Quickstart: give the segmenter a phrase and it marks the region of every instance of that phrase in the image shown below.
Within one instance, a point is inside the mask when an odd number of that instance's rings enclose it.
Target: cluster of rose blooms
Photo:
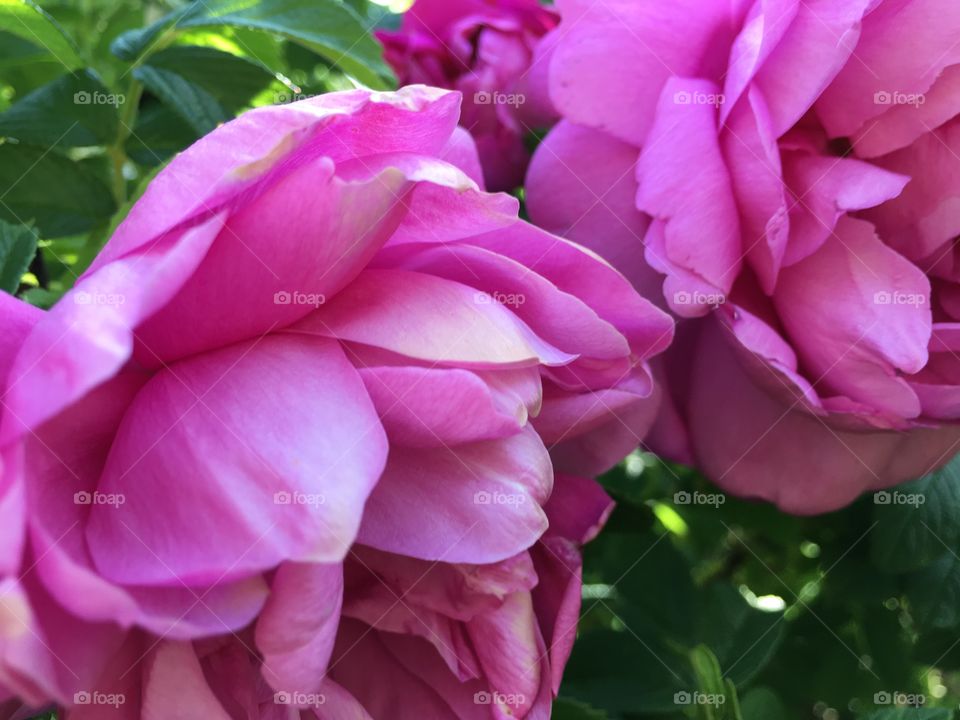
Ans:
[[[54,707],[68,720],[547,718],[577,631],[582,546],[600,530],[613,504],[594,479],[642,444],[667,458],[695,465],[723,489],[798,513],[824,512],[940,466],[960,449],[960,252],[960,4],[951,0],[562,0],[549,9],[530,0],[417,0],[398,31],[380,36],[405,89],[392,93],[350,91],[248,112],[195,143],[159,174],[76,286],[47,313],[0,295],[0,711],[21,718]],[[504,192],[523,184],[531,224],[519,219],[519,202]],[[549,130],[530,159],[527,139]]]

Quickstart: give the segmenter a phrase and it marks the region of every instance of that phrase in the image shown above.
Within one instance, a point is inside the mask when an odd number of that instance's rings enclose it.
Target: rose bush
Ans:
[[[546,83],[550,40],[544,38],[557,24],[557,13],[534,0],[418,0],[403,16],[399,31],[381,31],[376,34],[385,47],[385,59],[397,73],[401,84],[422,83],[461,91],[465,97],[461,123],[473,136],[477,144],[488,189],[509,191],[520,185],[530,158],[524,137],[532,131],[552,123],[556,115],[550,103]]]
[[[36,707],[52,702],[67,708],[67,717],[219,718],[342,717],[546,717],[573,639],[579,604],[579,546],[594,534],[610,510],[610,500],[589,477],[611,466],[634,447],[651,422],[658,401],[646,361],[669,345],[674,324],[603,260],[518,219],[515,199],[480,190],[477,151],[458,124],[458,94],[412,86],[397,93],[346,92],[249,112],[198,141],[162,170],[75,287],[46,314],[3,295],[2,406],[2,603],[0,607],[0,694]]]
[[[527,176],[527,199],[532,220],[598,251],[684,319],[661,375],[670,391],[652,446],[675,459],[695,463],[722,487],[737,494],[771,500],[790,512],[808,513],[840,508],[867,488],[881,488],[923,474],[947,460],[958,448],[960,316],[955,240],[960,230],[960,93],[959,5],[945,0],[766,0],[654,2],[561,0],[562,17],[549,70],[551,99],[564,118],[539,148]]]

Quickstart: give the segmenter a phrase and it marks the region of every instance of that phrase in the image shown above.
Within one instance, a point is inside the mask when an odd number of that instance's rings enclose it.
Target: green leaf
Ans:
[[[151,98],[144,105],[138,114],[135,128],[125,145],[126,153],[130,159],[140,165],[151,167],[164,162],[176,153],[184,149],[197,139],[197,133],[182,117],[167,106]]]
[[[702,607],[698,615],[700,622],[699,638],[716,653],[724,674],[738,686],[745,684],[769,663],[781,643],[785,629],[782,612],[766,612],[752,608],[735,589],[728,585],[716,585],[707,588],[701,601]]]
[[[604,712],[591,707],[589,705],[567,698],[560,697],[553,703],[551,716],[552,720],[607,720],[608,716]]]
[[[52,17],[34,3],[27,0],[0,0],[0,29],[17,36],[41,48],[68,69],[75,69],[83,65],[75,43]]]
[[[17,223],[33,222],[45,238],[50,238],[82,233],[107,220],[115,209],[115,203],[108,187],[80,164],[54,152],[31,146],[0,143],[0,218]]]
[[[36,252],[38,239],[35,231],[31,228],[21,225],[13,225],[0,220],[0,290],[13,294],[18,290],[21,278],[28,268]]]
[[[381,48],[355,11],[337,0],[208,0],[194,3],[167,16],[148,28],[122,34],[114,43],[111,49],[121,58],[133,61],[153,50],[160,48],[178,32],[186,29],[223,26],[274,33],[314,51],[362,82],[374,88],[388,88],[393,75],[383,61]]]
[[[941,468],[915,481],[874,495],[875,506],[873,515],[876,525],[871,532],[871,557],[876,566],[885,571],[898,573],[919,569],[943,553],[946,548],[960,546],[960,455]]]
[[[602,629],[583,634],[578,641],[565,673],[563,694],[615,714],[630,712],[645,713],[676,711],[675,694],[689,688],[693,682],[688,665],[683,658],[665,646],[653,635],[645,634],[643,628],[631,628],[620,631]]]
[[[742,716],[744,720],[769,720],[773,718],[783,718],[787,716],[786,710],[777,695],[770,688],[760,687],[753,689],[746,693],[740,702]]]
[[[203,135],[213,130],[219,124],[228,120],[230,116],[214,97],[202,88],[172,71],[143,64],[134,71],[134,76],[151,92],[172,109],[195,130],[198,135]]]
[[[174,46],[161,51],[151,56],[145,66],[175,73],[208,93],[231,117],[250,103],[252,99],[275,81],[274,76],[259,64],[242,57],[210,47],[192,46]]]
[[[914,618],[922,627],[943,629],[955,627],[960,621],[960,559],[952,552],[947,552],[940,558],[925,568],[908,576],[906,583],[906,595],[910,603]]]
[[[78,73],[65,75],[25,96],[0,115],[0,135],[16,139],[21,142],[46,146],[73,147],[104,145],[111,143],[117,135],[117,105],[123,100],[122,96],[111,94],[90,71],[85,70]]]

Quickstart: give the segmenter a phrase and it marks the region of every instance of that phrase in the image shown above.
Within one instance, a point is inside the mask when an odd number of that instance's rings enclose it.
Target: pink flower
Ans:
[[[461,123],[473,136],[478,147],[487,189],[509,191],[520,185],[530,158],[524,139],[527,134],[553,123],[555,116],[546,89],[549,40],[541,40],[557,23],[557,13],[534,0],[417,0],[411,9],[404,14],[400,31],[377,33],[385,48],[385,58],[397,73],[401,84],[422,83],[461,91],[465,97]]]
[[[91,697],[124,697],[132,717],[248,718],[250,704],[268,703],[263,717],[288,717],[277,692],[296,699],[324,693],[330,718],[360,705],[373,717],[541,717],[546,713],[572,642],[579,594],[579,548],[602,523],[611,503],[594,482],[576,477],[603,471],[630,450],[649,425],[657,403],[646,360],[669,344],[673,324],[610,266],[579,248],[518,220],[514,198],[484,193],[456,163],[475,172],[477,154],[458,125],[458,94],[412,86],[392,95],[353,91],[250,112],[201,139],[160,173],[74,289],[46,315],[5,298],[2,321],[16,343],[0,353],[3,544],[0,569],[0,688],[34,706],[50,700],[72,708],[70,718],[100,717]],[[473,705],[474,693],[497,699],[489,708]]]
[[[960,230],[960,95],[956,81],[960,76],[960,5],[950,0],[770,0],[650,2],[565,0],[557,3],[563,15],[549,71],[551,97],[564,118],[539,149],[528,174],[528,205],[535,222],[592,247],[686,320],[662,373],[670,392],[653,443],[662,452],[697,465],[732,493],[771,500],[791,512],[810,513],[841,507],[866,489],[885,487],[925,473],[948,459],[958,448],[960,408],[960,321],[954,242]]]

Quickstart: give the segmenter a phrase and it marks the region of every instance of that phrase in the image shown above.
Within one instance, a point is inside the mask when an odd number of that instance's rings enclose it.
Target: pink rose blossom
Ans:
[[[399,32],[383,31],[377,34],[385,48],[385,58],[397,73],[401,84],[422,83],[461,91],[465,99],[460,124],[471,133],[476,141],[488,190],[509,191],[520,185],[530,158],[524,139],[526,135],[553,122],[556,114],[549,101],[546,75],[549,38],[543,39],[557,24],[557,13],[534,0],[418,0],[404,15]]]
[[[670,343],[673,323],[600,258],[517,219],[517,200],[478,189],[476,151],[458,123],[459,94],[411,86],[397,93],[346,92],[249,112],[198,141],[161,172],[75,287],[47,314],[2,296],[3,346],[0,508],[0,699],[65,706],[68,718],[291,718],[304,718],[547,717],[573,639],[580,593],[580,546],[602,525],[612,503],[589,476],[607,469],[632,449],[651,423],[657,400],[647,361]]]
[[[839,508],[867,489],[883,488],[928,472],[956,453],[960,439],[960,315],[955,240],[960,232],[960,5],[952,0],[684,0],[668,3],[640,0],[560,0],[561,19],[549,70],[551,98],[564,118],[538,149],[528,176],[527,203],[534,222],[594,248],[685,321],[661,372],[670,394],[655,432],[654,448],[677,459],[697,463],[714,481],[733,493],[771,500],[790,512],[809,513]]]

